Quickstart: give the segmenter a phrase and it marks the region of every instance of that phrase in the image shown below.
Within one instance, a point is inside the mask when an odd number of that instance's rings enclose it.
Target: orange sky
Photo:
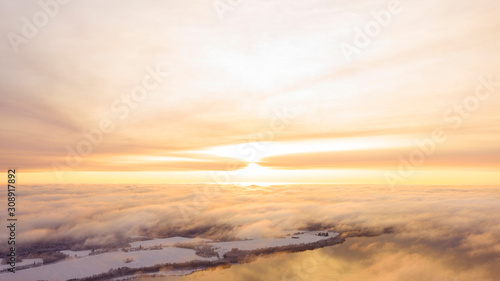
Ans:
[[[389,1],[247,1],[225,13],[225,19],[219,18],[210,1],[156,1],[148,4],[116,1],[101,3],[74,1],[64,5],[53,18],[25,43],[14,46],[7,35],[0,43],[0,63],[1,169],[17,168],[20,183],[136,183],[245,182],[302,182],[412,184],[498,184],[500,177],[500,72],[499,2],[486,0],[463,3],[452,1],[401,1],[400,8],[365,47],[356,46],[357,29],[365,30],[378,14],[387,14]],[[0,3],[1,34],[22,34],[24,17],[30,19],[40,8],[37,3]],[[345,44],[358,48],[358,52],[345,56]]]

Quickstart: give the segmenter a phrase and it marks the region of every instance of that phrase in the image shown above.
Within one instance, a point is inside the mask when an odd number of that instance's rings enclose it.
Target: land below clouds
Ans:
[[[142,240],[137,238],[125,247],[117,249],[91,249],[76,251],[67,250],[51,251],[54,255],[62,258],[58,260],[48,259],[52,264],[38,262],[24,267],[17,271],[15,280],[30,280],[34,278],[48,277],[52,280],[86,280],[90,281],[107,280],[118,278],[130,278],[147,275],[182,275],[189,274],[195,271],[218,267],[230,267],[231,265],[250,262],[259,257],[280,253],[290,253],[316,249],[343,243],[347,237],[360,236],[374,236],[382,234],[372,231],[351,231],[342,233],[331,231],[298,231],[281,238],[270,238],[215,242],[209,239],[174,237],[162,239]],[[44,258],[52,256],[44,252]],[[31,257],[38,255],[30,252]],[[387,228],[384,232],[391,232]]]
[[[206,261],[194,260],[189,262],[177,263],[172,263],[158,264],[153,266],[137,268],[123,267],[111,270],[108,272],[80,279],[73,279],[70,281],[95,281],[108,280],[130,276],[154,276],[163,271],[176,271],[186,273],[191,273],[198,270],[203,270],[213,268],[227,268],[234,264],[253,262],[256,258],[279,253],[290,253],[299,252],[316,249],[343,243],[349,237],[372,237],[384,234],[365,230],[363,231],[359,230],[340,233],[332,237],[309,243],[291,244],[281,246],[261,248],[250,250],[243,250],[234,248],[224,254],[222,258],[216,260]],[[389,228],[383,231],[387,233],[392,232]],[[175,275],[180,275],[183,273],[179,273]],[[304,234],[304,232],[299,233]]]

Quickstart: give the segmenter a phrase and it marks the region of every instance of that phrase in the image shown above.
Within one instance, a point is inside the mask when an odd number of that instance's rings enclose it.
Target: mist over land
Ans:
[[[204,185],[56,185],[24,187],[22,194],[24,204],[29,204],[30,208],[21,210],[19,216],[23,218],[19,231],[19,248],[27,251],[31,248],[54,250],[70,249],[77,250],[96,248],[118,247],[127,243],[129,237],[140,236],[159,238],[176,236],[209,238],[215,240],[254,239],[268,237],[283,237],[291,231],[302,229],[316,230],[357,231],[383,235],[351,243],[348,249],[328,251],[329,259],[338,261],[345,258],[344,263],[353,262],[358,268],[342,280],[356,280],[354,276],[372,275],[367,280],[415,280],[416,276],[435,276],[417,280],[495,280],[499,273],[497,265],[500,260],[500,191],[495,187],[421,186],[403,186],[392,189],[386,186],[332,185],[299,185],[253,186],[231,185],[221,186],[211,185],[210,196],[203,195]],[[203,196],[209,201],[197,206],[193,204],[193,199]],[[266,280],[262,279],[239,279],[244,280]]]

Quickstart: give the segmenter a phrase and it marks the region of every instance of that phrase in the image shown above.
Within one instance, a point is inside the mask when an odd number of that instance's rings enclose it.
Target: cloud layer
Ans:
[[[215,239],[254,238],[285,235],[289,230],[330,228],[340,231],[362,229],[380,232],[390,228],[395,233],[377,238],[355,239],[340,250],[331,251],[332,258],[338,262],[353,263],[352,267],[359,266],[361,271],[353,276],[359,276],[370,273],[381,277],[399,272],[392,280],[414,280],[401,278],[417,271],[428,271],[437,276],[462,276],[458,280],[466,280],[463,276],[475,276],[480,280],[492,280],[500,257],[499,238],[500,193],[496,187],[416,186],[405,186],[392,191],[385,186],[358,186],[304,185],[258,187],[254,186],[177,185],[83,185],[79,186],[41,186],[23,187],[20,204],[30,208],[19,208],[20,225],[19,240],[20,247],[32,245],[49,245],[56,242],[64,241],[76,248],[89,247],[104,247],[126,241],[126,237],[134,235],[146,235],[152,237],[165,237],[177,235],[207,237]],[[352,276],[342,280],[357,280]],[[405,266],[409,271],[400,272]],[[366,280],[380,280],[374,277]],[[394,262],[400,266],[390,266]]]

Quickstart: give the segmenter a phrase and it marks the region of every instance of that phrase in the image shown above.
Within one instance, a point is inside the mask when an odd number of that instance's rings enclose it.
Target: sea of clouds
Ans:
[[[18,197],[18,226],[17,243],[21,249],[35,246],[68,245],[75,249],[104,247],[126,243],[129,237],[139,235],[150,237],[189,236],[210,238],[220,240],[283,236],[291,231],[303,229],[328,229],[340,231],[363,230],[383,235],[370,238],[350,238],[336,251],[328,252],[332,260],[343,260],[358,265],[349,278],[362,277],[366,280],[416,280],[411,276],[420,276],[420,280],[445,280],[443,276],[460,280],[495,280],[499,276],[500,252],[500,189],[496,187],[420,186],[405,186],[392,189],[385,186],[351,185],[293,185],[255,186],[227,185],[222,187],[210,186],[211,192],[206,194],[207,186],[195,185],[52,185],[48,186],[24,186]],[[1,241],[6,241],[6,231],[1,231]],[[432,278],[420,275],[427,272]]]

